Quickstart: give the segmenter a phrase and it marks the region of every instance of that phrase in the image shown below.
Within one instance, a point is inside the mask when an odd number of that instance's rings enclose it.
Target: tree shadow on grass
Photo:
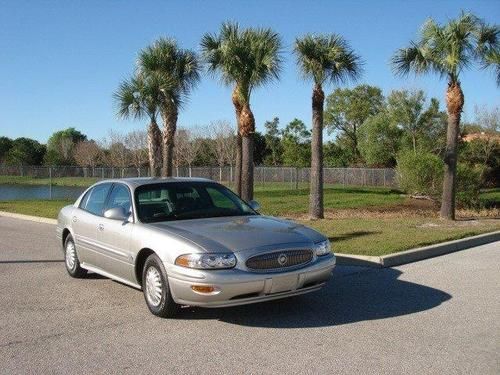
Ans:
[[[245,326],[275,328],[308,328],[340,325],[372,320],[383,319],[411,314],[435,308],[453,297],[449,294],[443,291],[422,285],[404,281],[398,279],[402,272],[391,268],[376,270],[371,270],[342,275],[342,267],[338,267],[334,273],[333,279],[320,291],[306,295],[270,302],[229,308],[217,309],[185,308],[180,315],[180,319],[216,319],[229,323]]]
[[[380,231],[355,231],[353,232],[346,233],[341,235],[328,237],[329,240],[333,242],[348,240],[355,238],[370,235],[383,233]]]

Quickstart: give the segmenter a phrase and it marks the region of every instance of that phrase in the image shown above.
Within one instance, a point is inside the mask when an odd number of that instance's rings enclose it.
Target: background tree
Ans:
[[[264,135],[260,132],[259,131],[255,131],[253,135],[253,153],[254,165],[262,165],[264,162],[265,158],[267,154],[266,140]]]
[[[342,143],[342,139],[337,139],[335,140],[330,140],[324,144],[324,165],[328,167],[343,167],[343,168],[351,166],[351,163],[353,159],[353,155],[351,154],[351,150]]]
[[[286,126],[282,133],[282,144],[283,153],[282,155],[284,166],[305,167],[310,166],[311,154],[311,133],[300,119],[294,119]]]
[[[11,148],[13,143],[12,139],[8,138],[8,137],[3,136],[1,137],[0,138],[0,163],[4,163],[5,161],[6,156],[8,152]]]
[[[12,145],[5,157],[7,164],[12,165],[24,166],[29,165],[41,165],[46,151],[46,146],[41,144],[37,141],[32,139],[22,137],[16,139],[12,141]]]
[[[241,174],[236,173],[236,191],[247,201],[253,199],[253,176],[254,160],[253,155],[254,145],[255,119],[250,107],[250,100],[253,89],[278,78],[282,60],[281,55],[282,44],[279,35],[270,29],[260,29],[248,28],[241,31],[237,23],[223,23],[219,35],[205,34],[202,39],[201,44],[204,58],[208,66],[208,71],[219,74],[225,84],[233,86],[232,99],[237,119],[238,133],[242,138],[241,155]],[[239,170],[237,157],[236,171]],[[241,192],[239,187],[241,183]]]
[[[153,78],[159,82],[161,95],[160,94],[159,110],[161,114],[164,126],[162,139],[163,143],[163,161],[162,176],[172,176],[174,141],[179,111],[200,79],[200,69],[197,56],[194,51],[180,48],[175,40],[167,38],[161,38],[141,51],[139,55],[138,64],[138,73],[140,76]]]
[[[429,19],[423,26],[417,41],[412,41],[410,47],[399,49],[392,58],[392,64],[395,72],[401,75],[407,75],[412,71],[418,74],[431,73],[437,73],[448,80],[446,99],[448,117],[447,140],[444,161],[445,165],[441,209],[440,214],[443,219],[455,220],[456,171],[457,163],[457,146],[459,131],[460,119],[464,103],[464,95],[460,85],[459,76],[462,71],[471,65],[474,60],[484,61],[486,50],[499,52],[498,26],[489,26],[475,16],[469,13],[463,13],[457,18],[449,21],[443,25],[436,23],[433,19]]]
[[[384,111],[367,119],[359,132],[359,146],[360,152],[363,158],[369,166],[378,167],[394,167],[396,163],[396,158],[401,146],[402,129],[398,128],[395,122],[388,113]]]
[[[304,78],[313,81],[312,108],[312,133],[310,202],[309,213],[311,218],[324,218],[323,209],[323,121],[324,99],[323,84],[330,82],[335,84],[346,82],[350,79],[354,80],[358,78],[361,72],[361,62],[360,57],[356,55],[345,39],[339,35],[334,34],[330,35],[309,35],[296,39],[294,49],[298,65]]]
[[[47,143],[47,152],[45,156],[45,164],[54,165],[70,165],[74,163],[73,152],[74,147],[78,142],[86,140],[87,137],[79,131],[72,127],[63,130],[57,131],[50,136]]]
[[[179,166],[183,164],[188,166],[188,173],[190,178],[192,175],[192,166],[198,155],[200,151],[202,145],[201,132],[199,128],[193,128],[189,129],[180,129],[176,137],[176,142],[178,142],[175,147],[175,153],[177,161]]]
[[[492,108],[475,106],[475,117],[474,126],[467,126],[460,149],[460,155],[464,162],[473,167],[478,167],[480,170],[480,175],[482,186],[497,186],[500,179],[500,111],[498,105]]]
[[[394,90],[389,95],[387,101],[389,115],[394,122],[410,137],[413,150],[416,154],[417,150],[417,138],[425,133],[427,129],[431,126],[436,117],[440,115],[438,99],[432,98],[428,107],[424,108],[426,100],[425,93],[421,90],[412,91],[406,90]]]
[[[162,80],[155,75],[145,76],[138,75],[128,80],[123,81],[114,95],[114,99],[117,107],[117,113],[120,118],[129,118],[140,119],[147,118],[149,122],[147,137],[148,157],[151,177],[156,177],[160,175],[160,171],[162,160],[162,139],[161,132],[157,123],[157,117],[162,95]]]
[[[209,128],[213,138],[213,153],[215,156],[219,170],[219,180],[222,181],[222,167],[229,164],[232,168],[234,164],[234,159],[236,151],[236,142],[234,126],[228,121],[216,121],[211,123]]]
[[[75,161],[78,166],[85,167],[91,167],[93,172],[95,168],[98,164],[101,159],[102,155],[102,151],[95,141],[89,141],[85,140],[77,143],[74,148],[73,154]],[[87,174],[86,169],[84,169],[85,178]],[[95,173],[91,174],[95,176]]]
[[[267,150],[267,154],[265,160],[265,164],[269,165],[276,166],[280,165],[282,161],[281,155],[282,151],[279,126],[279,118],[275,117],[272,121],[266,121],[264,124],[266,131],[264,135]]]
[[[350,89],[345,89],[337,88],[327,97],[325,113],[325,123],[328,127],[330,133],[337,133],[337,138],[344,138],[342,142],[350,148],[354,163],[359,163],[361,159],[358,144],[359,131],[364,122],[370,117],[380,112],[385,107],[385,100],[380,88],[363,84]]]
[[[120,175],[123,179],[124,175],[124,169],[129,166],[131,161],[131,157],[130,150],[125,146],[126,137],[123,133],[111,130],[109,134],[108,160],[112,166],[120,168]]]
[[[131,163],[137,170],[139,177],[140,175],[140,169],[147,163],[148,159],[148,136],[146,132],[141,130],[136,130],[130,132],[126,135],[124,140],[126,145],[130,152]]]

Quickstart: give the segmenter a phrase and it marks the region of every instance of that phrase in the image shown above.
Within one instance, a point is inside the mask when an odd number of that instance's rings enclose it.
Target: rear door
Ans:
[[[129,213],[131,220],[119,220],[109,219],[104,216],[100,217],[98,228],[99,251],[96,254],[98,266],[105,271],[119,277],[135,283],[134,262],[134,256],[130,244],[130,240],[134,225],[133,220],[131,199],[131,193],[127,185],[120,183],[114,183],[108,198],[103,213],[108,209],[122,207],[126,213]]]
[[[95,254],[99,251],[98,240],[98,224],[103,211],[105,202],[112,185],[110,182],[97,185],[87,192],[77,209],[73,211],[72,222],[75,238],[74,238],[77,251],[80,262],[86,264],[95,265]]]

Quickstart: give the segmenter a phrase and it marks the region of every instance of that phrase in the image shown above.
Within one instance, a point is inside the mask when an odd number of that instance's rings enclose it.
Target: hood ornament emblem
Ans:
[[[283,253],[279,255],[277,260],[280,265],[283,266],[288,262],[288,258],[286,254]]]

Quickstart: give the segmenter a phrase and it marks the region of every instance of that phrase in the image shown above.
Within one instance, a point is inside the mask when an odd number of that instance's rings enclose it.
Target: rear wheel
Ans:
[[[179,309],[179,305],[175,303],[171,295],[171,294],[165,269],[162,262],[156,254],[151,254],[146,260],[142,274],[142,287],[146,303],[149,309],[154,315],[165,318],[175,317]]]
[[[87,274],[87,270],[81,268],[73,238],[70,233],[66,238],[64,247],[65,259],[65,263],[66,269],[68,273],[71,277],[78,278],[82,278]]]

